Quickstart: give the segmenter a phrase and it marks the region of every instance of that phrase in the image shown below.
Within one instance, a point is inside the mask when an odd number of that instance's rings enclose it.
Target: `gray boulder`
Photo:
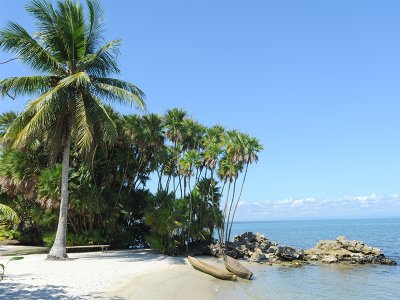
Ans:
[[[327,263],[335,262],[333,256],[338,262],[342,261],[357,264],[363,264],[367,263],[395,265],[395,261],[387,258],[382,254],[379,248],[372,247],[367,245],[361,241],[351,240],[347,240],[344,236],[340,236],[333,240],[320,240],[315,247],[304,251],[306,256],[306,258],[314,260],[316,256],[322,257],[322,262],[329,262]]]
[[[302,250],[301,250],[286,246],[281,246],[277,248],[276,256],[283,260],[288,261],[299,260],[303,260],[304,258],[304,254]]]
[[[263,262],[267,260],[267,258],[264,253],[263,253],[259,251],[256,251],[251,255],[250,260],[256,262]]]

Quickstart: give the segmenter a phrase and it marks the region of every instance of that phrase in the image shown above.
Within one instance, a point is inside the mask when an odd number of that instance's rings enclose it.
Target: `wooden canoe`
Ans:
[[[224,261],[226,269],[231,272],[242,278],[249,279],[251,279],[253,275],[253,273],[246,268],[235,259],[229,256],[224,255]]]
[[[236,281],[238,277],[234,274],[220,269],[216,267],[201,261],[193,257],[189,256],[188,255],[188,259],[191,264],[195,269],[215,277],[219,279],[226,280]]]

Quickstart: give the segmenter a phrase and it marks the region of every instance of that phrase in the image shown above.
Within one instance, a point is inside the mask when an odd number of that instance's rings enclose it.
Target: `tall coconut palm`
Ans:
[[[194,150],[190,150],[185,152],[182,158],[180,159],[179,164],[180,172],[183,176],[184,183],[185,189],[184,194],[186,197],[186,185],[188,186],[189,192],[189,203],[188,212],[189,210],[188,231],[186,249],[188,255],[189,243],[190,243],[191,227],[193,212],[192,193],[190,184],[191,178],[194,174],[194,170],[195,166],[199,163],[200,159],[199,151]]]
[[[263,150],[263,146],[257,138],[250,137],[249,135],[240,133],[237,141],[240,141],[239,152],[235,157],[240,157],[241,161],[245,164],[245,170],[239,195],[237,200],[235,206],[231,220],[228,235],[228,240],[230,239],[233,223],[238,205],[240,201],[242,195],[243,189],[246,179],[249,165],[253,163],[258,161],[259,156],[257,155]]]
[[[10,21],[0,32],[0,49],[13,53],[26,64],[41,75],[8,78],[0,81],[0,90],[2,95],[41,95],[28,103],[25,110],[15,121],[4,136],[5,141],[16,147],[22,148],[35,138],[40,138],[54,149],[62,149],[62,167],[61,198],[59,220],[55,241],[47,258],[60,259],[66,258],[66,240],[68,205],[68,175],[71,146],[72,142],[77,148],[87,151],[92,147],[94,140],[111,141],[116,137],[115,125],[102,104],[100,98],[108,101],[134,105],[144,109],[144,94],[139,88],[128,82],[108,77],[112,74],[120,72],[116,59],[120,40],[114,40],[101,46],[103,40],[102,36],[104,16],[98,2],[94,0],[87,0],[88,17],[85,17],[83,6],[75,1],[59,1],[53,6],[51,2],[46,0],[34,0],[26,6],[27,11],[36,19],[37,32],[33,37],[19,24]]]
[[[131,187],[136,187],[137,182],[140,178],[140,173],[146,173],[148,174],[156,169],[156,162],[157,158],[156,154],[161,150],[164,145],[163,125],[162,118],[155,114],[147,114],[140,118],[140,129],[135,137],[135,142],[138,152],[138,165],[136,173],[133,177],[132,183]]]
[[[239,174],[242,170],[243,165],[240,163],[236,163],[232,158],[230,154],[226,151],[224,155],[219,162],[219,167],[217,171],[218,175],[220,179],[223,183],[223,189],[228,182],[228,189],[226,195],[225,203],[223,213],[223,217],[221,231],[221,235],[222,239],[219,243],[223,244],[224,240],[227,245],[227,232],[229,221],[229,217],[232,206],[232,202],[235,196],[236,188],[236,184]],[[229,199],[231,199],[231,202],[228,215],[228,207]],[[231,188],[233,184],[233,190],[231,195]]]
[[[214,192],[213,183],[215,186],[214,176],[214,172],[217,166],[218,161],[224,151],[223,146],[223,141],[225,138],[225,129],[222,127],[217,125],[207,129],[203,141],[203,146],[204,150],[203,155],[204,164],[206,168],[206,173],[209,169],[211,178],[209,187],[208,192],[208,196],[214,199]],[[217,215],[216,207],[213,204],[212,209],[214,217],[214,221],[218,224],[217,220],[219,219]],[[222,244],[221,231],[218,229],[219,239]],[[219,202],[217,207],[219,209]]]
[[[181,189],[181,198],[182,196],[182,192],[181,177],[178,171],[179,155],[182,149],[182,144],[184,137],[184,121],[187,115],[187,112],[181,109],[173,108],[175,109],[168,110],[164,118],[164,125],[166,130],[165,132],[166,136],[173,144],[173,150],[175,158],[175,176],[173,176],[173,183],[174,195],[176,199],[176,191],[178,187],[175,182],[177,174],[179,182],[178,184]]]

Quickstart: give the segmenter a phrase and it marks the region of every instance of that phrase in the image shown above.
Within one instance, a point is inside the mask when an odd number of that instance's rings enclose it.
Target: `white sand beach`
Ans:
[[[0,284],[0,299],[133,299],[217,299],[218,280],[212,277],[194,270],[184,257],[169,257],[155,253],[149,250],[131,250],[129,251],[111,251],[104,253],[99,252],[73,253],[69,254],[70,260],[66,261],[52,261],[46,260],[46,254],[38,254],[26,255],[23,260],[13,261],[8,265],[4,279]],[[8,257],[0,255],[0,263],[5,263]]]

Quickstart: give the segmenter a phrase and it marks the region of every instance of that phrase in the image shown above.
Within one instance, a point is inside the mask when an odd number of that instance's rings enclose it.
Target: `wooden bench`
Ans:
[[[76,249],[92,249],[101,248],[102,253],[103,252],[107,252],[110,245],[82,245],[80,246],[67,246],[66,248],[67,250]]]

